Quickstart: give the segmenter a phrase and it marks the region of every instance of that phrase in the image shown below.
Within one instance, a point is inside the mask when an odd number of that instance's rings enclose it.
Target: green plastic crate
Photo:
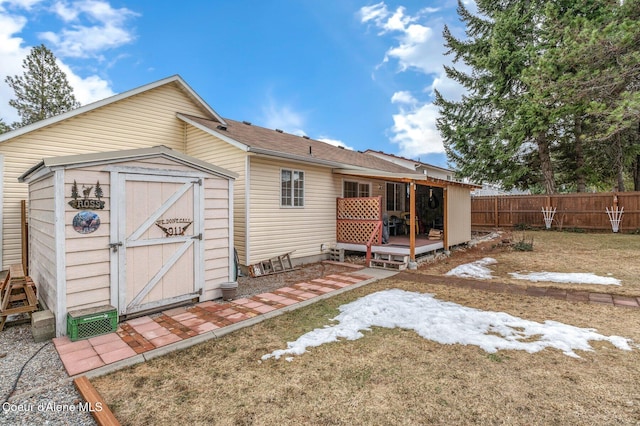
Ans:
[[[94,308],[90,308],[67,313],[67,334],[71,341],[81,340],[117,331],[118,317],[116,309],[109,305]]]

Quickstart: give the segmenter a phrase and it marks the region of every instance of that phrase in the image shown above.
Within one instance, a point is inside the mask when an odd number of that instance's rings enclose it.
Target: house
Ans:
[[[121,318],[195,299],[205,301],[221,297],[223,285],[237,285],[233,246],[233,173],[165,147],[157,147],[46,158],[20,176],[20,181],[29,183],[29,273],[36,284],[40,302],[55,314],[57,336],[66,332],[66,314],[103,306],[114,307]]]
[[[235,173],[238,177],[234,183],[234,242],[240,264],[246,266],[290,251],[295,262],[306,262],[326,258],[328,246],[346,243],[346,248],[361,249],[365,241],[360,237],[341,242],[338,237],[341,221],[337,216],[337,199],[342,198],[376,198],[380,200],[376,221],[380,221],[382,215],[400,217],[403,213],[416,219],[407,221],[404,231],[408,233],[411,258],[415,257],[415,234],[422,235],[434,226],[444,230],[441,248],[464,243],[471,239],[469,191],[475,186],[430,176],[374,156],[333,146],[319,141],[222,117],[215,111],[179,76],[173,76],[19,129],[0,136],[0,169],[3,175],[1,192],[3,199],[2,222],[2,262],[5,267],[21,260],[20,217],[20,200],[27,199],[27,186],[17,181],[18,177],[45,157],[145,148],[161,145]],[[346,224],[357,228],[360,221]]]
[[[374,150],[366,150],[365,153],[394,163],[413,170],[428,176],[447,181],[455,180],[455,172],[452,170],[419,161]]]

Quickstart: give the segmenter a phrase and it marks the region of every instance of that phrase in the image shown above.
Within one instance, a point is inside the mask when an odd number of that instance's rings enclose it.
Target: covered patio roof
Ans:
[[[481,185],[441,179],[418,173],[401,173],[384,171],[367,169],[347,168],[338,168],[333,169],[333,173],[345,175],[365,177],[373,179],[377,179],[397,182],[410,183],[414,183],[419,185],[423,185],[444,188],[451,185],[472,189],[481,188]]]

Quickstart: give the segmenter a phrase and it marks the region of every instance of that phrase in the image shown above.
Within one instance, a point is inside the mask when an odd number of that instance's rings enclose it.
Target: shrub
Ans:
[[[523,233],[521,239],[513,244],[513,249],[517,251],[533,251],[533,237],[528,237]]]
[[[586,232],[585,229],[580,228],[576,227],[569,227],[571,228],[566,228],[565,231],[566,232],[580,233],[584,233]]]
[[[518,231],[523,231],[532,229],[530,225],[526,223],[518,223],[514,225],[514,229]]]

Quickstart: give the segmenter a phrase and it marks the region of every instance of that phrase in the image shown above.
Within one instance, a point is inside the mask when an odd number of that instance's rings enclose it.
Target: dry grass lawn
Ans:
[[[445,261],[424,265],[420,268],[420,272],[438,275],[443,274],[457,266],[484,257],[493,257],[498,263],[488,267],[493,271],[494,281],[528,286],[533,285],[598,292],[608,292],[623,295],[640,296],[640,235],[604,233],[598,234],[589,234],[549,231],[515,231],[504,236],[515,242],[520,241],[524,235],[527,239],[533,238],[534,251],[516,251],[495,245],[501,241],[494,241],[464,252],[457,252]],[[544,272],[542,271],[569,273],[573,272],[590,273],[606,277],[611,276],[621,281],[621,286],[614,286],[533,282],[513,279],[508,272]]]
[[[640,310],[561,301],[554,299],[484,292],[410,282],[391,278],[357,289],[200,345],[141,364],[92,381],[123,424],[138,425],[294,425],[483,424],[606,425],[637,424],[640,420],[640,346],[625,352],[605,342],[592,342],[594,352],[579,352],[580,360],[566,356],[559,351],[548,349],[535,354],[518,351],[500,351],[492,355],[475,346],[444,345],[420,338],[414,331],[376,328],[360,340],[321,345],[287,363],[284,359],[259,362],[261,356],[281,348],[304,333],[330,323],[339,306],[376,291],[394,288],[433,294],[442,299],[485,310],[501,311],[533,321],[554,320],[581,327],[591,327],[606,335],[621,335],[640,343]],[[577,234],[535,233],[535,251],[530,254],[478,248],[455,254],[446,264],[426,266],[425,273],[445,272],[457,264],[489,254],[500,262],[493,268],[502,279],[509,270],[554,270],[562,272],[612,273],[623,282],[623,288],[637,286],[633,278],[638,275],[637,260],[640,236],[597,236],[601,249],[594,253],[592,236]]]
[[[532,355],[522,351],[500,351],[492,355],[475,346],[444,345],[420,338],[414,331],[376,328],[360,340],[326,344],[313,349],[289,362],[282,359],[259,362],[261,355],[286,347],[286,343],[315,328],[330,324],[339,306],[376,291],[394,288],[433,294],[440,299],[480,309],[504,312],[533,321],[555,320],[580,327],[596,328],[600,334],[624,336],[640,343],[640,310],[567,302],[554,299],[485,292],[404,281],[392,278],[357,289],[200,345],[93,380],[95,385],[123,425],[186,424],[190,425],[298,425],[479,424],[610,425],[640,423],[640,347],[635,343],[632,351],[621,351],[608,343],[592,342],[593,352],[578,351],[580,359],[571,358],[552,348]],[[506,273],[516,270],[609,273],[623,281],[623,290],[637,293],[639,236],[570,234],[534,232],[535,251],[522,253],[487,246],[457,252],[445,262],[424,266],[418,273],[442,274],[454,266],[489,255],[498,259],[494,275],[507,282]]]

